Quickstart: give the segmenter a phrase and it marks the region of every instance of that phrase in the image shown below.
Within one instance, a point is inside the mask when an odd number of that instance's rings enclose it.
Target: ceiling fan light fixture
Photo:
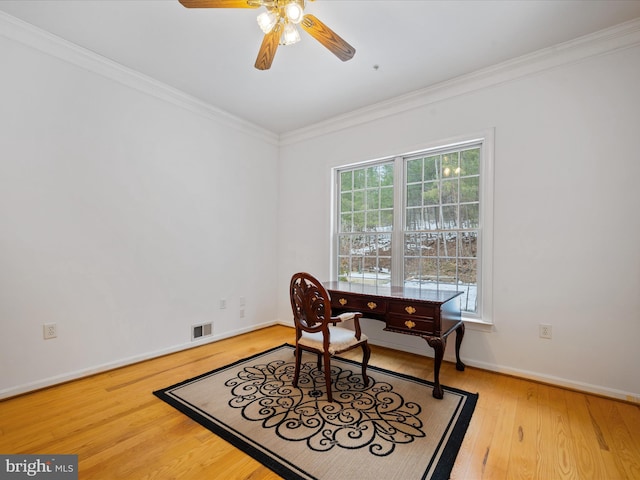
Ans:
[[[294,24],[290,23],[286,23],[283,31],[282,38],[282,45],[291,45],[296,43],[300,41],[301,39],[300,35]]]
[[[257,20],[258,24],[263,32],[266,34],[272,31],[279,19],[278,16],[274,13],[270,11],[266,11],[257,16]]]
[[[300,4],[295,1],[292,1],[285,6],[285,13],[288,20],[296,25],[302,21],[304,13],[303,8]]]

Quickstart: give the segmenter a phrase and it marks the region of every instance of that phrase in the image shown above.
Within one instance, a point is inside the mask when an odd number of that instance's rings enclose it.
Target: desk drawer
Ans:
[[[406,332],[416,334],[434,334],[435,328],[435,323],[433,318],[425,317],[417,317],[406,315],[388,314],[386,323],[387,329]]]
[[[379,314],[385,314],[387,308],[387,304],[385,300],[358,297],[341,293],[331,295],[331,302],[332,308],[361,312],[366,318],[367,312]]]
[[[389,313],[393,314],[397,314],[410,317],[428,317],[432,319],[437,317],[439,309],[431,305],[417,302],[411,302],[409,299],[401,302],[395,301],[389,301]]]

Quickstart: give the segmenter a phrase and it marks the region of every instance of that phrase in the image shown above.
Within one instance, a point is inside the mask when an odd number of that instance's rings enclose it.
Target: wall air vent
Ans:
[[[212,323],[206,323],[204,324],[196,325],[192,325],[191,332],[191,337],[192,341],[198,340],[203,337],[210,336],[212,335]]]

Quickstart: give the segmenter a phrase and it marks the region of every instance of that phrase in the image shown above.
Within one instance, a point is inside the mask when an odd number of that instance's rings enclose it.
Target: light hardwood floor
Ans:
[[[2,401],[0,405],[0,453],[44,454],[78,453],[80,479],[182,479],[276,479],[280,477],[157,398],[151,392],[286,342],[294,343],[294,330],[283,326],[275,326]],[[465,372],[457,372],[453,364],[444,362],[441,372],[442,384],[481,394],[452,473],[453,479],[596,479],[601,480],[640,479],[640,406],[554,387],[468,367]],[[432,359],[372,345],[371,364],[432,380]]]

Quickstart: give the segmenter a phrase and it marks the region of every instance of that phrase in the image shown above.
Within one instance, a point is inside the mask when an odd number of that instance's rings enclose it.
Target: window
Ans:
[[[398,285],[426,289],[446,289],[464,291],[459,299],[465,319],[481,319],[488,322],[490,317],[492,176],[491,137],[487,135],[483,138],[458,143],[380,161],[348,166],[336,170],[336,204],[334,278],[344,281],[380,285]]]
[[[339,223],[338,246],[339,280],[363,283],[391,282],[391,251],[394,217],[394,178],[393,161],[380,164],[346,170],[339,172]]]

